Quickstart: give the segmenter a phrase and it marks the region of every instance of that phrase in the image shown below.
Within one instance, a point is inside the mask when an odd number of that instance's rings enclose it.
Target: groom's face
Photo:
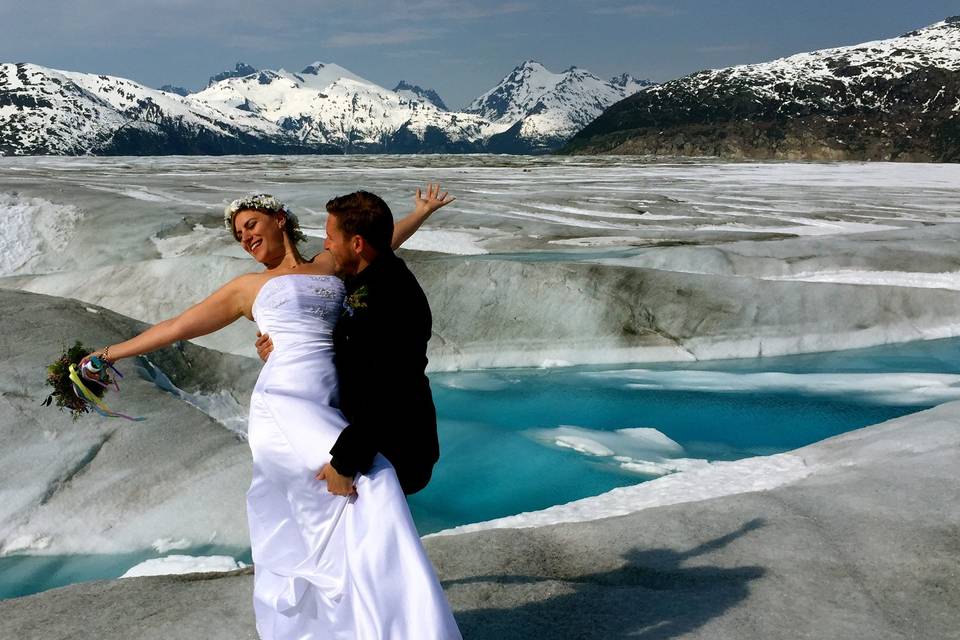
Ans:
[[[356,236],[349,237],[341,230],[336,216],[331,214],[327,216],[326,229],[326,239],[323,247],[330,252],[334,259],[338,272],[344,275],[353,275],[357,273],[360,262],[360,257],[357,250]]]

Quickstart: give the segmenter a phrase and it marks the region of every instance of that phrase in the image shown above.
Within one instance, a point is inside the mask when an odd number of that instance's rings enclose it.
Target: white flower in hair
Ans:
[[[270,194],[251,194],[232,201],[224,210],[224,223],[227,230],[235,234],[233,223],[235,215],[242,210],[255,210],[273,214],[284,213],[287,220],[286,229],[290,234],[295,243],[306,239],[300,228],[298,219],[288,206]]]

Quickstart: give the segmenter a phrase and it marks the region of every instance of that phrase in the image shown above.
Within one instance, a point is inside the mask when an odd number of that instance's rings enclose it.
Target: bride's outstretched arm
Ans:
[[[223,286],[201,302],[189,308],[179,315],[154,325],[135,337],[128,340],[108,347],[106,355],[107,359],[114,362],[120,359],[145,354],[169,345],[177,341],[189,339],[208,334],[220,329],[235,321],[243,315],[244,291],[244,279],[248,276],[240,276]],[[97,353],[103,355],[103,351]]]

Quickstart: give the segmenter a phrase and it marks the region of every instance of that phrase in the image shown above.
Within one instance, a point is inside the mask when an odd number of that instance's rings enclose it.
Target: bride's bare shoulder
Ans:
[[[336,266],[332,254],[328,251],[324,250],[312,257],[308,264],[311,266],[312,271],[321,275],[336,275]]]
[[[252,272],[237,276],[225,284],[222,288],[227,290],[243,299],[252,301],[253,298],[265,282],[269,279],[269,275],[265,273]]]

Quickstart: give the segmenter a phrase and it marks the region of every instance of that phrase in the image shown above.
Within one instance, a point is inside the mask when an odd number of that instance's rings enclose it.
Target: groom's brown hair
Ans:
[[[326,209],[329,214],[335,216],[339,229],[349,237],[360,235],[377,251],[389,251],[391,247],[394,226],[393,215],[385,201],[375,194],[364,191],[358,191],[353,193],[331,199],[326,204]]]

